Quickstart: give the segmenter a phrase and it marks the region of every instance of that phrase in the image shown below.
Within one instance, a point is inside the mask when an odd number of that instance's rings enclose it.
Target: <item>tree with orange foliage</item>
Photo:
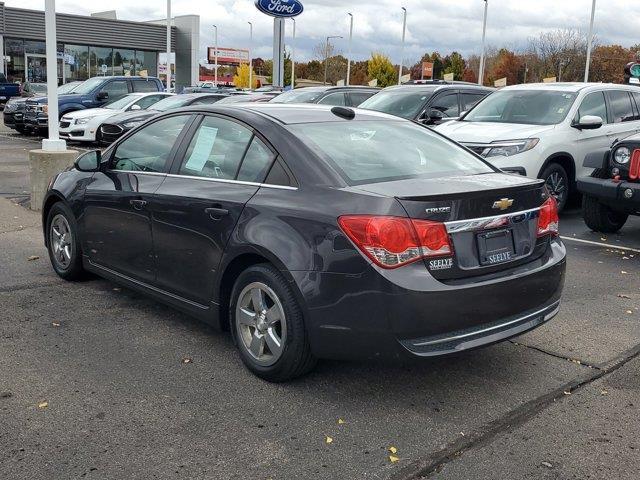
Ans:
[[[634,59],[634,52],[619,45],[598,46],[593,50],[590,69],[589,82],[603,82],[624,83],[624,68],[626,64]]]
[[[507,78],[507,85],[514,85],[520,83],[520,75],[524,67],[522,59],[515,53],[506,49],[501,49],[498,53],[496,61],[492,70],[488,76],[492,84],[497,79]]]

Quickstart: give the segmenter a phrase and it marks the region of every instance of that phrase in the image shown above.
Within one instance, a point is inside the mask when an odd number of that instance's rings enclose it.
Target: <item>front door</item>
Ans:
[[[274,153],[248,128],[230,119],[217,116],[205,116],[190,139],[186,139],[183,146],[178,152],[172,172],[156,192],[153,210],[153,228],[158,270],[157,281],[158,287],[201,305],[209,305],[213,297],[213,287],[225,246],[246,204],[258,189],[275,157]]]
[[[154,194],[163,182],[178,143],[178,139],[191,115],[177,115],[158,120],[143,128],[117,145],[108,159],[108,166],[105,171],[96,173],[87,187],[85,194],[85,210],[81,218],[81,227],[84,232],[83,252],[93,264],[145,283],[153,283],[156,276],[150,211],[154,200]]]
[[[569,129],[567,141],[575,140],[576,149],[576,155],[575,159],[576,167],[576,178],[587,176],[591,173],[591,169],[583,167],[583,163],[586,155],[593,152],[606,149],[612,142],[609,138],[613,131],[612,127],[609,123],[604,91],[598,91],[587,94],[582,100],[573,121],[577,124],[582,116],[599,116],[603,121],[603,125],[600,129],[586,130]]]

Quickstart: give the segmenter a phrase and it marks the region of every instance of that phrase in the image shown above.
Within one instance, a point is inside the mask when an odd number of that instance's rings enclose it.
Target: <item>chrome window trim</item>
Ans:
[[[171,174],[160,172],[131,171],[127,170],[119,170],[111,169],[111,171],[138,175],[139,174],[157,176],[162,176],[174,178],[181,178],[222,183],[226,183],[250,186],[262,187],[266,188],[288,190],[298,190],[298,187],[279,185],[275,185],[263,183],[224,179],[175,174]]]
[[[537,217],[541,208],[540,206],[532,209],[509,213],[486,217],[445,222],[445,226],[448,233],[457,233],[471,231],[482,230],[496,226],[495,222],[502,220],[510,220],[511,218],[523,215],[529,216],[529,219]]]

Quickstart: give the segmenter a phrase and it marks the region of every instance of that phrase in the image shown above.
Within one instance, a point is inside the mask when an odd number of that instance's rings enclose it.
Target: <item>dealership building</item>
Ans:
[[[117,20],[115,12],[111,11],[88,16],[57,14],[58,83],[82,80],[99,75],[142,75],[157,76],[159,69],[159,54],[166,51],[166,20],[137,22]],[[0,51],[3,55],[0,69],[10,81],[21,82],[28,81],[38,83],[46,82],[45,33],[44,11],[39,11],[7,7],[0,1]],[[172,50],[175,54],[175,78],[176,90],[180,91],[182,87],[195,84],[199,79],[199,40],[200,20],[198,15],[174,16],[172,23]]]

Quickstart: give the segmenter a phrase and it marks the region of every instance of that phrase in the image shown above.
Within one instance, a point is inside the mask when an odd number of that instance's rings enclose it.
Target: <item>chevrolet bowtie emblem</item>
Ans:
[[[495,202],[494,201],[492,208],[494,209],[505,210],[513,205],[514,201],[513,199],[503,198],[499,200]]]

